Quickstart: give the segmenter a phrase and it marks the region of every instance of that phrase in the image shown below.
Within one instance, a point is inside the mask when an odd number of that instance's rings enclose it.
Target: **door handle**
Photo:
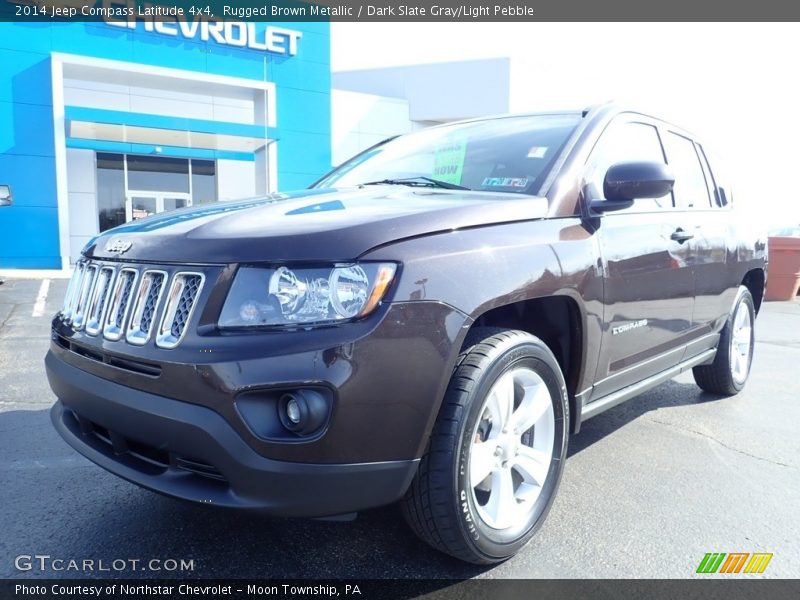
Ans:
[[[679,227],[671,235],[669,238],[682,244],[682,243],[693,238],[694,234],[688,232]]]

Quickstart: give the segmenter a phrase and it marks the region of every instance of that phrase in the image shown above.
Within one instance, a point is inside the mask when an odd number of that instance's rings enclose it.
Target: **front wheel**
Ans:
[[[490,564],[504,560],[515,554],[534,534],[544,521],[555,496],[566,456],[568,438],[569,406],[564,378],[553,354],[541,340],[525,332],[511,330],[479,329],[472,332],[460,356],[432,434],[428,451],[421,461],[418,472],[403,502],[404,516],[416,533],[434,548],[471,563]]]
[[[755,311],[752,297],[747,287],[741,286],[727,320],[721,332],[716,357],[710,365],[694,367],[693,374],[695,381],[703,390],[720,395],[735,395],[743,389],[749,376],[755,342],[754,329]]]

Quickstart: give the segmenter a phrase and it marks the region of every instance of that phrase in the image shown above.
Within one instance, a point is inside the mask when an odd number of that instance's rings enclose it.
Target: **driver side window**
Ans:
[[[622,123],[612,123],[601,136],[591,153],[585,179],[587,192],[594,199],[603,198],[603,184],[606,172],[613,164],[630,161],[650,161],[666,163],[657,129],[652,125],[636,122],[624,122]],[[640,212],[665,210],[673,207],[672,195],[669,193],[659,198],[636,199],[632,207],[620,212]]]

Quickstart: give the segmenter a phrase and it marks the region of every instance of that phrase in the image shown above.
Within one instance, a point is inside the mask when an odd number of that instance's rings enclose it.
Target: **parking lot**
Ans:
[[[367,512],[352,522],[274,520],[177,502],[133,486],[92,465],[67,446],[52,429],[47,411],[55,400],[47,384],[42,361],[49,343],[49,318],[59,307],[67,282],[54,278],[46,291],[41,280],[7,280],[0,290],[0,577],[75,577],[76,572],[17,571],[16,556],[38,554],[67,559],[183,559],[193,561],[193,577],[452,578],[691,577],[706,552],[769,552],[775,555],[762,577],[796,577],[800,572],[800,381],[800,303],[767,303],[757,322],[757,342],[751,380],[743,394],[725,400],[700,392],[688,373],[587,422],[572,441],[563,482],[549,518],[536,539],[515,558],[493,568],[467,566],[429,549],[408,530],[394,507]],[[126,577],[183,576],[189,573],[144,571],[121,573]]]

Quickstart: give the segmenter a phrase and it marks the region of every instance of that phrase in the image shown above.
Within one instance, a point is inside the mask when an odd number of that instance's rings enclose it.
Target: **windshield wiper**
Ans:
[[[439,180],[425,176],[415,176],[406,178],[386,179],[364,183],[360,185],[402,185],[428,187],[434,187],[452,190],[470,190],[470,188],[463,186]]]

